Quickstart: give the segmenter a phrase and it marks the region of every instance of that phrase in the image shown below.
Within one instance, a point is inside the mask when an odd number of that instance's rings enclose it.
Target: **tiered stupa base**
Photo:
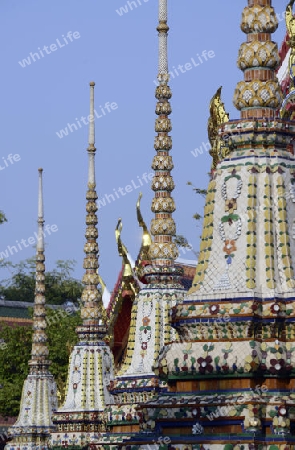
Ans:
[[[55,432],[51,436],[51,447],[56,448],[81,448],[88,444],[99,439],[101,433],[105,431],[104,409],[105,405],[113,402],[112,397],[107,388],[113,376],[113,357],[110,348],[102,339],[106,331],[100,325],[99,330],[94,327],[91,335],[92,341],[89,341],[89,335],[85,332],[84,340],[81,331],[83,327],[78,331],[80,338],[79,344],[74,347],[70,359],[65,404],[53,415],[53,420],[57,427]],[[93,340],[96,335],[98,340]]]
[[[153,400],[159,393],[167,391],[167,382],[158,378],[153,369],[158,360],[160,350],[164,344],[176,339],[175,330],[171,328],[170,323],[171,309],[183,300],[185,290],[180,282],[183,269],[179,267],[160,267],[150,266],[145,268],[145,278],[151,282],[143,288],[135,298],[131,314],[129,337],[125,359],[115,379],[111,382],[110,389],[114,399],[114,404],[105,408],[107,428],[112,432],[103,436],[104,445],[122,441],[122,437],[129,438],[135,433],[139,432],[142,415],[139,411],[138,406]]]
[[[48,442],[51,434],[55,429],[51,417],[53,412],[57,409],[56,396],[56,386],[52,375],[46,371],[43,373],[29,374],[24,383],[22,394],[20,413],[17,422],[9,429],[9,433],[12,438],[7,444],[5,450],[49,450]]]

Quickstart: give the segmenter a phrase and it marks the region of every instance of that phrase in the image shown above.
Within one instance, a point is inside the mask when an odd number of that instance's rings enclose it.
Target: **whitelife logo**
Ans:
[[[6,157],[2,157],[3,162],[0,162],[0,171],[4,170],[15,163],[21,160],[21,158],[19,154],[13,154],[15,155],[10,154],[5,158]]]
[[[73,32],[69,31],[66,36],[62,35],[62,39],[56,39],[56,43],[52,43],[52,44],[48,46],[44,45],[42,49],[38,46],[38,52],[32,53],[34,52],[30,52],[29,56],[21,61],[17,61],[23,69],[27,66],[31,65],[32,62],[35,62],[48,55],[56,51],[60,48],[62,48],[68,45],[75,40],[79,39],[81,37],[79,32],[76,31],[72,33]]]
[[[0,261],[1,261],[10,256],[12,256],[25,248],[27,248],[31,245],[37,244],[38,240],[38,235],[35,231],[34,234],[35,237],[31,236],[29,238],[25,239],[21,239],[20,242],[17,239],[15,242],[16,245],[9,246],[8,245],[4,251],[0,252]],[[46,237],[46,233],[49,235],[58,231],[58,228],[56,224],[51,225],[47,224],[46,223],[44,231],[42,231],[43,236]]]
[[[67,123],[67,126],[63,129],[62,129],[58,132],[56,132],[56,135],[61,139],[64,137],[69,135],[69,130],[71,133],[78,130],[78,127],[82,129],[81,121],[84,125],[88,125],[91,122],[95,121],[95,116],[98,120],[99,119],[105,116],[110,113],[114,110],[118,109],[118,104],[115,102],[109,103],[111,102],[106,102],[104,106],[104,108],[101,104],[99,107],[99,114],[95,109],[94,111],[94,115],[83,116],[82,115],[80,119],[76,118],[76,123]]]

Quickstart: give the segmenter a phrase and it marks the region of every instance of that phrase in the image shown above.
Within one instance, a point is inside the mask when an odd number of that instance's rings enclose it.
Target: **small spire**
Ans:
[[[35,297],[33,319],[33,342],[32,346],[31,359],[29,362],[31,368],[31,372],[41,371],[45,368],[47,369],[50,363],[47,359],[48,355],[46,328],[45,290],[45,271],[44,238],[44,234],[43,230],[44,226],[43,195],[43,182],[42,178],[43,172],[43,168],[38,169],[39,175],[38,198],[38,237],[36,259],[36,274]]]
[[[18,418],[14,425],[9,430],[13,440],[7,443],[6,450],[15,450],[16,448],[20,450],[35,449],[39,448],[45,450],[49,450],[48,442],[50,435],[55,429],[52,420],[52,415],[57,407],[56,385],[53,377],[49,370],[50,361],[48,359],[47,336],[45,332],[46,328],[45,287],[45,265],[43,228],[44,224],[42,178],[43,169],[39,169],[38,206],[38,238],[36,260],[36,276],[33,321],[33,329],[31,359],[29,362],[29,374],[24,382]]]

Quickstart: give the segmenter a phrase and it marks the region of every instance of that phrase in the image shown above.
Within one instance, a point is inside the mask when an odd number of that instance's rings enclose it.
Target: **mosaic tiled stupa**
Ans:
[[[33,320],[33,333],[31,357],[29,364],[29,373],[24,383],[22,393],[19,416],[15,424],[9,429],[9,433],[12,439],[5,447],[6,450],[47,450],[50,434],[55,428],[52,421],[52,415],[57,407],[57,389],[52,375],[50,372],[50,362],[48,358],[49,353],[47,344],[46,325],[45,273],[44,236],[43,230],[44,224],[43,204],[42,169],[39,170],[38,225],[38,233],[36,263],[36,281]]]
[[[94,90],[95,82],[90,82],[90,115],[88,157],[89,161],[88,186],[86,197],[86,243],[84,247],[85,256],[84,261],[85,274],[83,278],[84,288],[82,295],[83,304],[81,310],[82,325],[77,328],[78,342],[73,349],[70,358],[64,405],[53,415],[53,420],[57,427],[56,432],[51,435],[50,446],[55,447],[73,446],[80,449],[98,438],[100,433],[105,430],[103,412],[106,405],[112,403],[112,397],[107,388],[113,376],[113,356],[109,347],[104,340],[107,333],[107,329],[101,291],[99,287],[98,262],[98,245],[96,241],[98,236],[96,210],[97,212],[96,198],[95,157],[94,100]]]
[[[294,153],[295,127],[294,117],[295,91],[294,53],[295,49],[295,19],[292,11],[294,0],[287,3],[286,18],[290,49],[282,63],[272,36],[278,24],[271,0],[249,0],[242,13],[241,29],[246,35],[246,41],[240,46],[237,63],[245,78],[237,84],[234,94],[234,104],[240,113],[240,118],[230,119],[221,98],[221,87],[214,86],[209,109],[208,131],[212,158],[211,175],[206,198],[199,258],[191,290],[186,293],[181,283],[182,271],[176,262],[177,248],[173,240],[176,230],[173,214],[175,206],[171,193],[175,187],[171,173],[173,166],[170,151],[172,147],[170,114],[171,110],[167,51],[168,27],[167,20],[168,0],[159,0],[159,65],[156,114],[155,156],[152,165],[155,175],[151,185],[155,193],[151,208],[155,214],[149,233],[139,210],[139,222],[143,229],[143,244],[135,269],[131,266],[127,250],[121,239],[122,223],[118,222],[116,233],[119,252],[124,261],[118,297],[127,304],[131,315],[128,341],[125,354],[116,349],[121,365],[115,374],[112,354],[108,343],[117,323],[104,311],[99,288],[95,172],[94,122],[90,120],[89,135],[89,172],[87,198],[84,292],[81,313],[83,324],[77,329],[78,341],[71,354],[65,402],[52,417],[57,430],[51,430],[52,423],[47,421],[46,433],[51,431],[50,448],[125,450],[295,450],[295,160]],[[8,450],[31,449],[26,437],[21,441],[17,432]],[[90,114],[94,117],[94,83],[90,83]],[[37,328],[33,348],[47,339],[36,339],[45,330]],[[114,302],[108,312],[120,315],[120,306]],[[37,307],[34,319],[38,325],[44,309]]]
[[[151,225],[150,237],[140,211],[138,203],[137,212],[139,223],[143,230],[143,243],[140,253],[136,270],[141,286],[139,293],[135,297],[132,307],[128,342],[125,356],[120,368],[110,386],[110,390],[114,397],[114,404],[106,408],[107,418],[107,426],[112,433],[104,439],[104,447],[112,442],[121,441],[126,434],[138,431],[141,417],[137,412],[137,405],[142,402],[146,402],[154,397],[156,393],[166,389],[166,382],[159,379],[152,367],[157,363],[162,347],[175,338],[175,331],[171,327],[169,320],[170,309],[182,300],[185,292],[181,281],[183,270],[175,261],[178,255],[178,250],[173,238],[176,233],[176,227],[172,214],[175,210],[175,204],[171,194],[174,188],[174,183],[171,174],[173,163],[170,153],[172,146],[172,139],[169,134],[172,128],[169,116],[171,112],[171,106],[169,101],[172,95],[171,90],[168,84],[167,36],[169,28],[167,24],[167,0],[159,0],[159,23],[157,28],[159,36],[159,73],[158,77],[159,85],[156,90],[156,97],[157,101],[156,110],[157,117],[155,125],[156,134],[154,145],[157,155],[153,158],[152,167],[155,173],[152,183],[154,194],[151,208],[155,215]]]
[[[165,341],[152,370],[167,386],[167,390],[158,392],[153,399],[139,404],[136,410],[140,420],[140,429],[124,437],[122,443],[108,441],[108,446],[101,441],[94,447],[132,450],[141,449],[202,450],[206,449],[234,450],[255,449],[286,450],[293,449],[295,442],[295,336],[294,319],[295,280],[294,275],[295,259],[295,161],[293,147],[295,124],[283,111],[284,99],[276,73],[280,65],[278,49],[271,36],[278,26],[276,15],[270,0],[249,0],[243,11],[241,29],[246,35],[246,42],[240,46],[238,64],[245,78],[237,84],[234,94],[234,104],[240,112],[240,118],[230,120],[221,99],[221,89],[211,98],[208,131],[213,159],[210,182],[207,193],[199,259],[193,285],[183,302],[179,296],[172,310],[171,323],[176,332],[171,343]],[[293,33],[292,1],[288,4],[286,19],[289,33]],[[159,31],[167,34],[166,15]],[[135,348],[127,372],[135,359],[139,357]]]

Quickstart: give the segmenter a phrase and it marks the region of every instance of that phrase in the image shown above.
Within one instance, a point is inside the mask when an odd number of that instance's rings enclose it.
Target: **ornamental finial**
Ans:
[[[221,99],[221,94],[222,86],[216,92],[212,98],[210,102],[210,116],[208,120],[208,136],[210,143],[211,147],[210,154],[213,158],[212,165],[212,169],[216,168],[218,162],[225,157],[229,150],[223,145],[221,140],[219,136],[219,129],[220,125],[229,121],[229,114],[225,111],[224,104]]]
[[[120,219],[119,217],[115,232],[116,239],[118,250],[119,255],[122,257],[124,266],[123,275],[123,280],[128,280],[133,278],[133,273],[131,264],[128,257],[128,251],[126,247],[123,243],[121,239],[121,234],[123,226],[121,217]]]
[[[95,121],[94,110],[94,91],[95,81],[94,83],[93,81],[89,83],[90,87],[90,106],[89,125],[89,146],[88,150],[93,148],[95,143],[95,126],[94,119]]]
[[[141,197],[142,199],[142,194],[140,191],[136,206],[137,218],[138,223],[140,227],[141,227],[143,231],[142,238],[142,242],[139,254],[138,260],[138,264],[142,264],[142,261],[148,260],[148,252],[152,242],[151,236],[146,224],[143,218],[140,207]]]
[[[44,219],[43,198],[43,183],[42,178],[43,170],[44,169],[40,168],[38,169],[39,175],[39,179],[38,200],[38,235],[37,250],[40,251],[44,251],[44,237],[43,233]]]
[[[169,29],[167,22],[168,13],[167,12],[167,0],[159,0],[159,24],[157,30],[159,33],[159,66],[158,70],[159,76],[159,81],[161,81],[161,75],[168,74],[168,62],[167,41],[167,37]]]

